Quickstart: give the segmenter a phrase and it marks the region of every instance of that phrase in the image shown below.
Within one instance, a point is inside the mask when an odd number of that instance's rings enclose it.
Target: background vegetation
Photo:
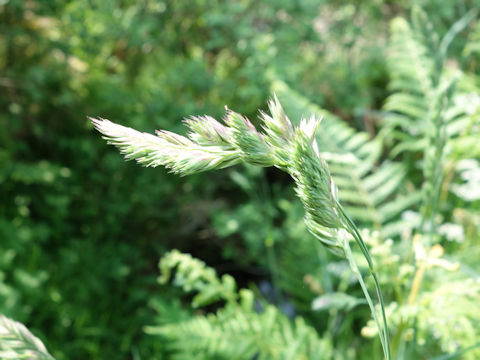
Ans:
[[[86,116],[101,116],[146,132],[161,128],[183,133],[182,117],[207,114],[221,119],[226,105],[254,121],[274,90],[294,122],[314,112],[325,117],[317,139],[322,150],[332,154],[330,166],[348,211],[365,231],[386,294],[392,328],[392,346],[399,359],[425,359],[470,349],[457,357],[468,359],[480,358],[476,343],[480,337],[480,240],[480,145],[479,92],[480,28],[475,12],[478,1],[317,1],[311,0],[251,1],[9,0],[0,2],[0,313],[26,324],[57,359],[256,359],[381,359],[381,351],[367,307],[345,261],[326,252],[304,229],[302,204],[296,199],[290,179],[275,169],[240,167],[184,178],[174,176],[161,169],[145,169],[125,161],[95,133]],[[164,255],[162,284],[157,283],[159,259]],[[199,261],[171,249],[192,254]]]

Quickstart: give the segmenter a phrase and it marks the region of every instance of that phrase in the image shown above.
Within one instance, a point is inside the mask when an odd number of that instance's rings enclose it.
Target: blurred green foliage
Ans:
[[[380,109],[391,92],[387,85],[395,75],[386,60],[390,20],[399,15],[408,17],[413,2],[424,7],[436,32],[442,37],[456,20],[478,5],[476,1],[328,1],[300,0],[264,1],[50,0],[0,0],[0,312],[28,325],[57,359],[139,359],[170,358],[172,349],[156,337],[144,333],[143,326],[192,320],[193,308],[177,288],[156,285],[157,262],[164,252],[173,248],[194,254],[221,272],[233,274],[239,287],[251,285],[257,297],[280,308],[288,316],[296,315],[318,332],[321,342],[336,359],[369,358],[376,343],[358,335],[369,317],[367,309],[356,303],[359,289],[347,271],[348,265],[329,255],[314,242],[303,227],[301,206],[296,200],[288,178],[274,170],[234,169],[185,178],[170,177],[164,169],[143,169],[126,162],[93,131],[85,116],[101,116],[144,131],[163,128],[182,133],[181,118],[204,113],[221,118],[224,104],[254,120],[271,93],[272,84],[280,82],[314,103],[372,137],[384,125],[388,118]],[[440,241],[455,260],[461,261],[463,271],[478,277],[478,266],[471,254],[479,254],[479,197],[467,197],[472,176],[461,177],[469,171],[478,173],[478,163],[458,161],[479,159],[477,108],[470,103],[477,102],[480,26],[473,20],[451,45],[445,62],[463,70],[457,106],[470,106],[471,128],[449,146],[446,174],[447,184],[440,213],[445,224],[462,225],[462,243],[449,241],[456,227],[445,227]],[[397,243],[406,267],[394,284],[383,278],[390,299],[408,315],[393,324],[406,330],[408,320],[419,314],[418,338],[428,345],[411,348],[416,357],[423,349],[427,355],[456,350],[455,340],[448,339],[444,322],[434,324],[439,335],[429,342],[428,317],[439,305],[431,302],[439,288],[429,280],[423,304],[425,312],[403,308],[401,301],[411,279],[414,254],[403,249],[412,243],[408,227]],[[418,168],[419,148],[408,148],[415,151],[389,156],[409,167],[409,188],[421,186],[413,170]],[[393,130],[383,138],[386,143],[401,147],[405,139]],[[455,332],[468,341],[479,329]],[[297,118],[298,111],[293,104],[285,109]],[[351,291],[351,298],[328,295]],[[356,305],[355,311],[345,311],[345,302]],[[480,295],[466,295],[462,301],[468,302]],[[417,141],[410,127],[408,141]],[[459,288],[464,279],[454,277]]]

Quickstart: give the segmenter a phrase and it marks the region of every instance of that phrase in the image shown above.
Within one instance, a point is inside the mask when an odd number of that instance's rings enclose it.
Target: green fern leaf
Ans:
[[[232,277],[228,277],[232,283],[225,289],[223,282],[212,268],[208,267],[201,261],[174,250],[164,255],[159,265],[162,272],[160,279],[163,284],[171,277],[171,271],[176,268],[173,283],[187,291],[195,290],[200,295],[210,292],[209,285],[217,289],[217,293],[231,300],[214,314],[201,315],[176,323],[147,327],[145,332],[164,338],[172,355],[172,359],[226,359],[239,360],[256,358],[260,360],[291,359],[331,359],[332,349],[329,341],[320,339],[314,329],[305,324],[302,319],[296,319],[293,323],[275,307],[271,305],[265,305],[263,311],[256,311],[252,292],[248,290],[235,291],[236,285]]]

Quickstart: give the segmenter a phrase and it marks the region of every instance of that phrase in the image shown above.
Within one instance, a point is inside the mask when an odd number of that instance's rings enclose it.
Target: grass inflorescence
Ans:
[[[315,117],[301,119],[299,126],[294,126],[285,113],[278,99],[274,97],[269,103],[270,114],[261,113],[262,128],[261,132],[245,117],[228,109],[222,123],[208,116],[188,118],[185,122],[189,129],[187,136],[182,136],[165,130],[157,131],[156,136],[119,125],[104,119],[91,119],[96,129],[104,135],[108,142],[118,147],[127,159],[133,159],[146,166],[163,166],[180,175],[188,175],[209,170],[219,169],[241,163],[245,163],[264,167],[274,166],[289,173],[295,181],[296,192],[304,207],[306,225],[310,232],[335,254],[345,257],[359,281],[378,328],[385,358],[390,359],[390,343],[384,302],[371,257],[358,229],[343,208],[338,199],[337,190],[326,163],[319,152],[315,134],[322,120]],[[382,322],[378,318],[376,310],[349,244],[352,239],[358,244],[373,277],[380,306]]]

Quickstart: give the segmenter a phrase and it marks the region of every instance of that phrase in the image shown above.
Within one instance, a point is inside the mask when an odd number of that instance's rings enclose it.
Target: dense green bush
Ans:
[[[426,358],[467,348],[479,340],[478,290],[479,218],[478,172],[480,167],[478,74],[480,26],[469,11],[479,5],[474,1],[445,2],[437,0],[416,2],[376,1],[236,1],[30,1],[13,0],[0,2],[0,313],[28,325],[57,359],[172,358],[182,346],[182,331],[193,333],[189,325],[197,320],[215,332],[243,305],[242,294],[255,301],[243,310],[262,327],[271,315],[271,329],[288,329],[289,336],[273,337],[275,347],[294,352],[295,339],[310,339],[298,345],[298,354],[318,349],[326,359],[372,358],[372,353],[381,354],[367,307],[362,304],[361,291],[344,261],[326,252],[306,231],[302,222],[303,213],[288,179],[276,170],[243,167],[178,179],[161,169],[143,169],[125,161],[96,135],[86,116],[100,116],[147,132],[159,128],[184,133],[181,118],[206,113],[220,119],[225,104],[254,121],[272,92],[276,92],[293,122],[312,113],[325,117],[316,138],[328,161],[343,204],[365,232],[389,304],[393,351],[405,359]],[[158,259],[173,248],[195,255],[221,274],[232,274],[241,290],[235,304],[212,303],[200,310],[189,305],[191,298],[173,286],[156,284]],[[217,358],[231,358],[235,353],[234,342],[224,338]],[[462,355],[467,359],[479,357],[477,348]],[[410,15],[411,4],[420,4],[430,16],[417,9]],[[202,349],[198,342],[183,355]],[[199,263],[178,254],[180,261]]]

